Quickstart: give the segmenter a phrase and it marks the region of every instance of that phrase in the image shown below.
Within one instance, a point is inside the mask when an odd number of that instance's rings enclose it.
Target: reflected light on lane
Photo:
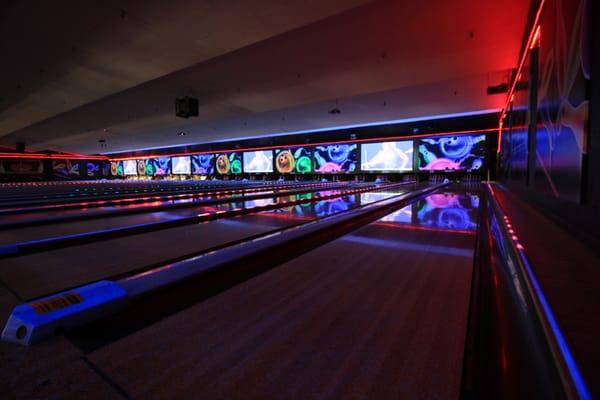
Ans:
[[[463,230],[444,228],[424,226],[413,225],[408,223],[380,222],[379,221],[372,224],[388,228],[409,230],[414,231],[439,232],[440,233],[451,233],[469,235],[475,235],[476,232],[473,230]]]
[[[402,224],[410,224],[412,221],[412,205],[407,206],[403,208],[385,216],[379,219],[376,223],[381,222],[392,222]],[[397,226],[394,224],[388,224],[390,225]],[[361,200],[362,203],[362,197]]]
[[[371,238],[357,235],[346,235],[339,239],[340,240],[361,244],[385,248],[389,248],[397,250],[401,250],[449,255],[461,257],[473,257],[474,253],[473,248],[459,248],[431,245],[395,240]]]

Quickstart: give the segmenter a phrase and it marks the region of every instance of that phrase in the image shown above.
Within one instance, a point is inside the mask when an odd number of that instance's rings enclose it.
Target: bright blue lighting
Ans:
[[[554,333],[560,349],[568,368],[578,394],[581,399],[591,399],[592,397],[586,385],[582,375],[571,352],[564,336],[547,301],[524,252],[521,250],[520,252],[526,269],[534,289],[547,318],[551,328]]]

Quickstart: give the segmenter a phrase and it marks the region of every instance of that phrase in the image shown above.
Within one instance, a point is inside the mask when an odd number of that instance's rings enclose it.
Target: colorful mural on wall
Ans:
[[[587,42],[590,19],[590,14],[585,11],[588,6],[587,1],[548,0],[542,16],[539,54],[540,66],[539,70],[538,115],[536,138],[536,165],[535,184],[536,190],[542,191],[553,196],[574,201],[579,201],[581,189],[582,161],[585,148],[589,101],[586,97],[586,87],[590,77],[590,49]]]
[[[538,45],[537,114],[532,116],[528,106],[529,94],[527,90],[517,90],[514,94],[512,109],[504,122],[502,153],[500,159],[503,179],[528,185],[536,191],[557,198],[577,202],[581,201],[583,157],[586,152],[586,142],[589,113],[589,103],[587,88],[590,78],[590,47],[588,42],[590,35],[590,0],[573,1],[557,0],[547,0],[541,15]],[[527,182],[527,160],[529,149],[529,122],[532,117],[535,122],[535,173],[533,182]],[[529,79],[529,55],[522,71],[523,79]],[[531,88],[532,81],[523,86]]]

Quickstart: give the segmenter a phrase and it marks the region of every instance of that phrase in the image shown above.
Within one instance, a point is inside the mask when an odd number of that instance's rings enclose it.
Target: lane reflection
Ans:
[[[386,216],[377,221],[378,224],[385,224],[395,227],[404,227],[413,229],[434,230],[463,233],[474,233],[477,228],[477,215],[480,199],[477,194],[469,193],[463,193],[447,191],[432,194]]]
[[[397,189],[384,192],[366,192],[355,194],[344,195],[342,191],[329,190],[321,191],[314,193],[307,193],[299,195],[290,196],[290,200],[307,199],[318,199],[322,197],[340,194],[340,196],[299,204],[292,206],[261,212],[260,215],[269,215],[277,217],[302,218],[320,218],[332,215],[353,209],[360,205],[362,206],[392,197],[406,192],[406,189]]]
[[[418,225],[426,227],[430,227],[445,230],[475,231],[477,226],[476,220],[476,216],[479,205],[479,196],[475,194],[445,192],[433,194],[422,200],[417,201],[414,205],[415,209],[414,211]]]
[[[440,259],[440,265],[450,262],[451,258],[464,259],[473,257],[474,234],[477,228],[477,219],[479,204],[479,198],[478,194],[449,190],[437,192],[397,210],[358,230],[339,239],[364,247],[366,251],[375,249],[388,255],[388,258],[401,257],[416,257],[412,262],[417,263],[422,262],[424,253],[432,255],[442,255],[446,258]]]

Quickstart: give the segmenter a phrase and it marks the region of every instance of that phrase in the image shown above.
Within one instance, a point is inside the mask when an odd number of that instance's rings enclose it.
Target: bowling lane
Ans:
[[[383,193],[375,193],[371,197],[358,194],[342,196],[328,200],[322,200],[304,205],[290,206],[280,209],[223,219],[109,240],[2,260],[0,267],[0,280],[18,295],[22,301],[93,281],[164,264],[171,261],[189,257],[208,250],[305,222],[351,209],[373,201],[411,190],[410,185]]]
[[[278,197],[267,197],[260,199],[244,201],[241,193],[229,196],[208,196],[201,199],[205,201],[216,200],[224,202],[205,206],[200,205],[161,211],[151,212],[127,215],[111,215],[108,211],[103,211],[104,218],[79,220],[75,221],[37,226],[37,225],[0,230],[0,245],[8,245],[16,243],[104,230],[165,221],[171,221],[196,216],[200,214],[210,214],[230,211],[237,208],[248,208],[258,205],[276,204],[279,200],[294,201],[303,198],[311,199],[313,195],[323,195],[329,192],[325,190],[312,192],[307,188],[305,193],[290,195],[285,195],[286,191],[275,191],[253,192],[249,194],[267,196],[271,194],[275,195],[281,193]],[[158,206],[164,203],[158,202]],[[90,215],[95,213],[91,210]]]
[[[221,184],[190,183],[176,187],[166,184],[157,185],[151,189],[145,188],[136,188],[122,189],[116,188],[106,191],[97,191],[93,190],[89,191],[75,191],[50,195],[41,193],[25,198],[16,198],[6,201],[0,201],[0,211],[7,210],[42,207],[49,207],[58,205],[65,206],[71,204],[77,204],[81,202],[88,202],[90,206],[98,202],[116,201],[118,200],[129,201],[133,198],[138,198],[150,196],[176,196],[188,193],[202,193],[210,191],[229,191],[234,190],[238,191],[242,190],[246,191],[255,190],[268,190],[274,186],[277,189],[287,189],[298,185],[300,183],[279,183],[269,185],[265,183],[236,182],[228,184],[220,183]]]
[[[102,187],[92,184],[82,188],[72,187],[57,191],[47,191],[45,187],[40,187],[29,193],[20,193],[6,194],[0,197],[0,206],[7,207],[14,205],[19,206],[20,203],[42,204],[50,202],[63,201],[80,201],[84,199],[92,200],[96,198],[109,197],[118,197],[154,194],[177,193],[185,191],[202,190],[219,186],[210,185],[206,186],[198,183],[189,182],[181,185],[175,185],[163,183],[146,186],[130,186],[132,185]]]
[[[245,187],[256,186],[263,186],[262,182],[222,181],[210,181],[206,180],[202,181],[191,180],[183,181],[172,181],[168,180],[156,181],[136,181],[126,180],[124,181],[114,180],[108,181],[88,181],[58,182],[54,181],[34,183],[30,184],[24,183],[8,183],[0,184],[0,188],[3,192],[0,196],[0,202],[5,199],[9,199],[18,197],[25,198],[47,197],[56,196],[61,197],[71,194],[75,196],[82,195],[92,195],[130,192],[135,193],[174,190],[186,190],[202,188],[223,188],[235,186]]]
[[[27,206],[23,207],[0,209],[1,225],[30,220],[43,221],[55,218],[65,218],[77,216],[84,213],[88,216],[93,215],[103,215],[108,212],[123,211],[131,212],[137,209],[143,209],[147,207],[166,206],[173,204],[182,204],[215,199],[215,198],[259,194],[280,193],[312,187],[316,189],[326,185],[320,184],[301,184],[297,185],[276,186],[272,187],[224,188],[211,190],[210,188],[200,191],[190,191],[169,195],[160,193],[156,194],[142,194],[111,200],[93,200],[35,206],[31,207]]]
[[[458,398],[464,350],[479,198],[475,193],[451,192],[437,193],[247,281],[233,288],[91,353],[87,356],[102,372],[134,398],[186,398],[198,393],[207,398],[243,399],[248,398]]]

